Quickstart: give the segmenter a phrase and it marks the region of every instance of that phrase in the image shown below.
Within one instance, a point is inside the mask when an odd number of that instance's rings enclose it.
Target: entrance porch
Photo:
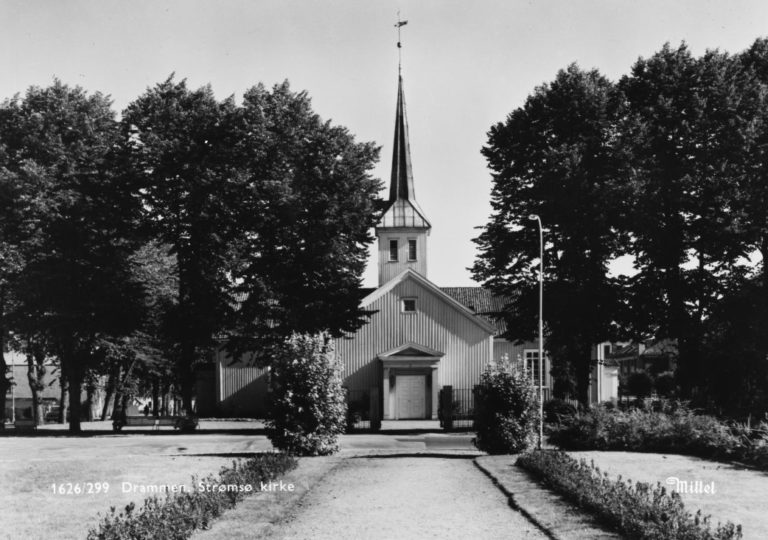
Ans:
[[[377,355],[382,364],[383,420],[396,420],[437,419],[438,405],[438,369],[440,360],[444,353],[413,343],[406,343],[401,346]]]

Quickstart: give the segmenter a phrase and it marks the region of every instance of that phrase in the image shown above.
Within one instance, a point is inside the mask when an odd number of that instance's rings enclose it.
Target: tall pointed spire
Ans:
[[[402,75],[399,75],[398,93],[395,124],[390,191],[389,201],[393,202],[399,199],[410,200],[415,200],[407,118],[406,114]]]
[[[431,227],[415,198],[409,139],[409,134],[403,85],[400,35],[401,27],[408,22],[400,20],[398,12],[398,22],[395,26],[398,31],[398,93],[396,111],[389,203],[376,224],[376,231],[379,247],[379,285],[382,285],[406,270],[411,270],[427,277],[427,252],[426,245]]]

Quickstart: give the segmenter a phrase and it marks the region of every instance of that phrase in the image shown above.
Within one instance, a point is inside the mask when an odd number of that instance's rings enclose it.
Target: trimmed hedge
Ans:
[[[584,460],[577,461],[561,451],[535,451],[519,457],[516,464],[528,471],[545,485],[558,492],[582,508],[596,515],[602,522],[629,537],[644,540],[725,540],[742,538],[741,526],[732,523],[720,524],[713,530],[708,516],[703,518],[700,511],[694,515],[686,511],[678,492],[668,492],[660,483],[655,486],[639,482],[633,485],[630,481],[612,480],[592,463],[588,465]]]
[[[762,423],[757,429],[751,430],[742,425],[725,423],[712,416],[695,414],[691,409],[678,402],[661,403],[657,408],[632,409],[625,411],[600,406],[567,418],[562,424],[551,427],[549,441],[565,449],[576,450],[614,450],[648,452],[662,452],[692,455],[712,459],[743,461],[764,469],[768,469],[768,424]]]
[[[234,461],[231,468],[222,468],[217,478],[211,475],[201,480],[193,476],[191,490],[168,494],[166,498],[152,497],[145,500],[143,506],[137,508],[135,503],[128,504],[123,512],[117,512],[113,506],[96,528],[88,530],[88,540],[182,540],[189,538],[196,529],[208,529],[211,522],[225,511],[233,507],[250,493],[259,491],[261,483],[273,480],[296,466],[296,459],[281,453],[267,453],[245,460]]]

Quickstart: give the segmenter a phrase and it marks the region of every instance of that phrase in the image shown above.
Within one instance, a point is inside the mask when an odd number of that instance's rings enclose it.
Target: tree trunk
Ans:
[[[161,408],[161,415],[166,416],[168,415],[168,395],[169,389],[166,383],[163,388]]]
[[[6,364],[4,352],[5,348],[5,335],[4,315],[5,293],[4,287],[0,287],[0,396],[2,399],[2,407],[0,407],[0,431],[5,430],[6,415],[5,408],[6,396],[11,387],[11,383],[8,377],[8,365]]]
[[[127,409],[129,405],[129,397],[128,393],[123,392],[121,397],[120,410],[120,415],[124,418],[127,413]]]
[[[194,346],[190,343],[184,343],[182,346],[182,363],[180,366],[180,374],[179,378],[182,402],[182,406],[186,415],[192,415],[192,401],[194,393],[194,374],[192,369],[192,365],[194,358]]]
[[[0,328],[0,395],[2,398],[3,403],[0,409],[0,431],[5,430],[6,414],[5,404],[7,394],[11,388],[11,382],[8,377],[8,366],[5,361],[3,350],[2,328]]]
[[[114,420],[118,418],[122,413],[121,409],[123,396],[123,389],[122,378],[123,380],[122,368],[118,365],[116,373],[114,396],[114,400],[112,410],[112,419]]]
[[[27,376],[32,398],[32,402],[33,418],[37,426],[43,424],[42,405],[40,397],[40,393],[44,388],[44,384],[43,380],[44,374],[44,368],[38,366],[33,352],[31,350],[27,352]],[[28,340],[27,347],[31,349],[32,345]]]
[[[96,390],[93,381],[89,380],[86,384],[86,404],[85,408],[86,418],[87,421],[93,421],[94,416],[93,414],[93,410],[95,394]]]
[[[106,420],[110,413],[110,405],[116,389],[117,379],[119,375],[119,366],[115,365],[110,371],[107,384],[105,391],[104,403],[100,417],[102,421]]]
[[[83,363],[79,353],[69,353],[67,358],[62,356],[62,364],[66,363],[70,364],[66,371],[69,389],[69,407],[70,411],[69,430],[72,433],[81,433],[81,423],[82,407],[81,398],[83,379]]]
[[[575,362],[574,362],[577,387],[577,397],[580,404],[585,408],[589,406],[590,396],[591,370],[591,346],[588,345],[576,346],[574,350]]]
[[[159,416],[160,410],[160,382],[158,377],[153,377],[152,382],[152,415],[156,417]]]
[[[68,383],[67,379],[64,375],[63,368],[63,365],[60,369],[60,375],[59,379],[60,387],[60,400],[59,419],[59,423],[63,424],[66,423],[68,408],[68,394],[69,396]]]

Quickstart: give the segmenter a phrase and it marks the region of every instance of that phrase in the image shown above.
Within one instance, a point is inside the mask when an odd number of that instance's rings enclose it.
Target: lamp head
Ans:
[[[535,221],[539,219],[539,216],[535,214],[530,214],[528,217],[529,220]]]

